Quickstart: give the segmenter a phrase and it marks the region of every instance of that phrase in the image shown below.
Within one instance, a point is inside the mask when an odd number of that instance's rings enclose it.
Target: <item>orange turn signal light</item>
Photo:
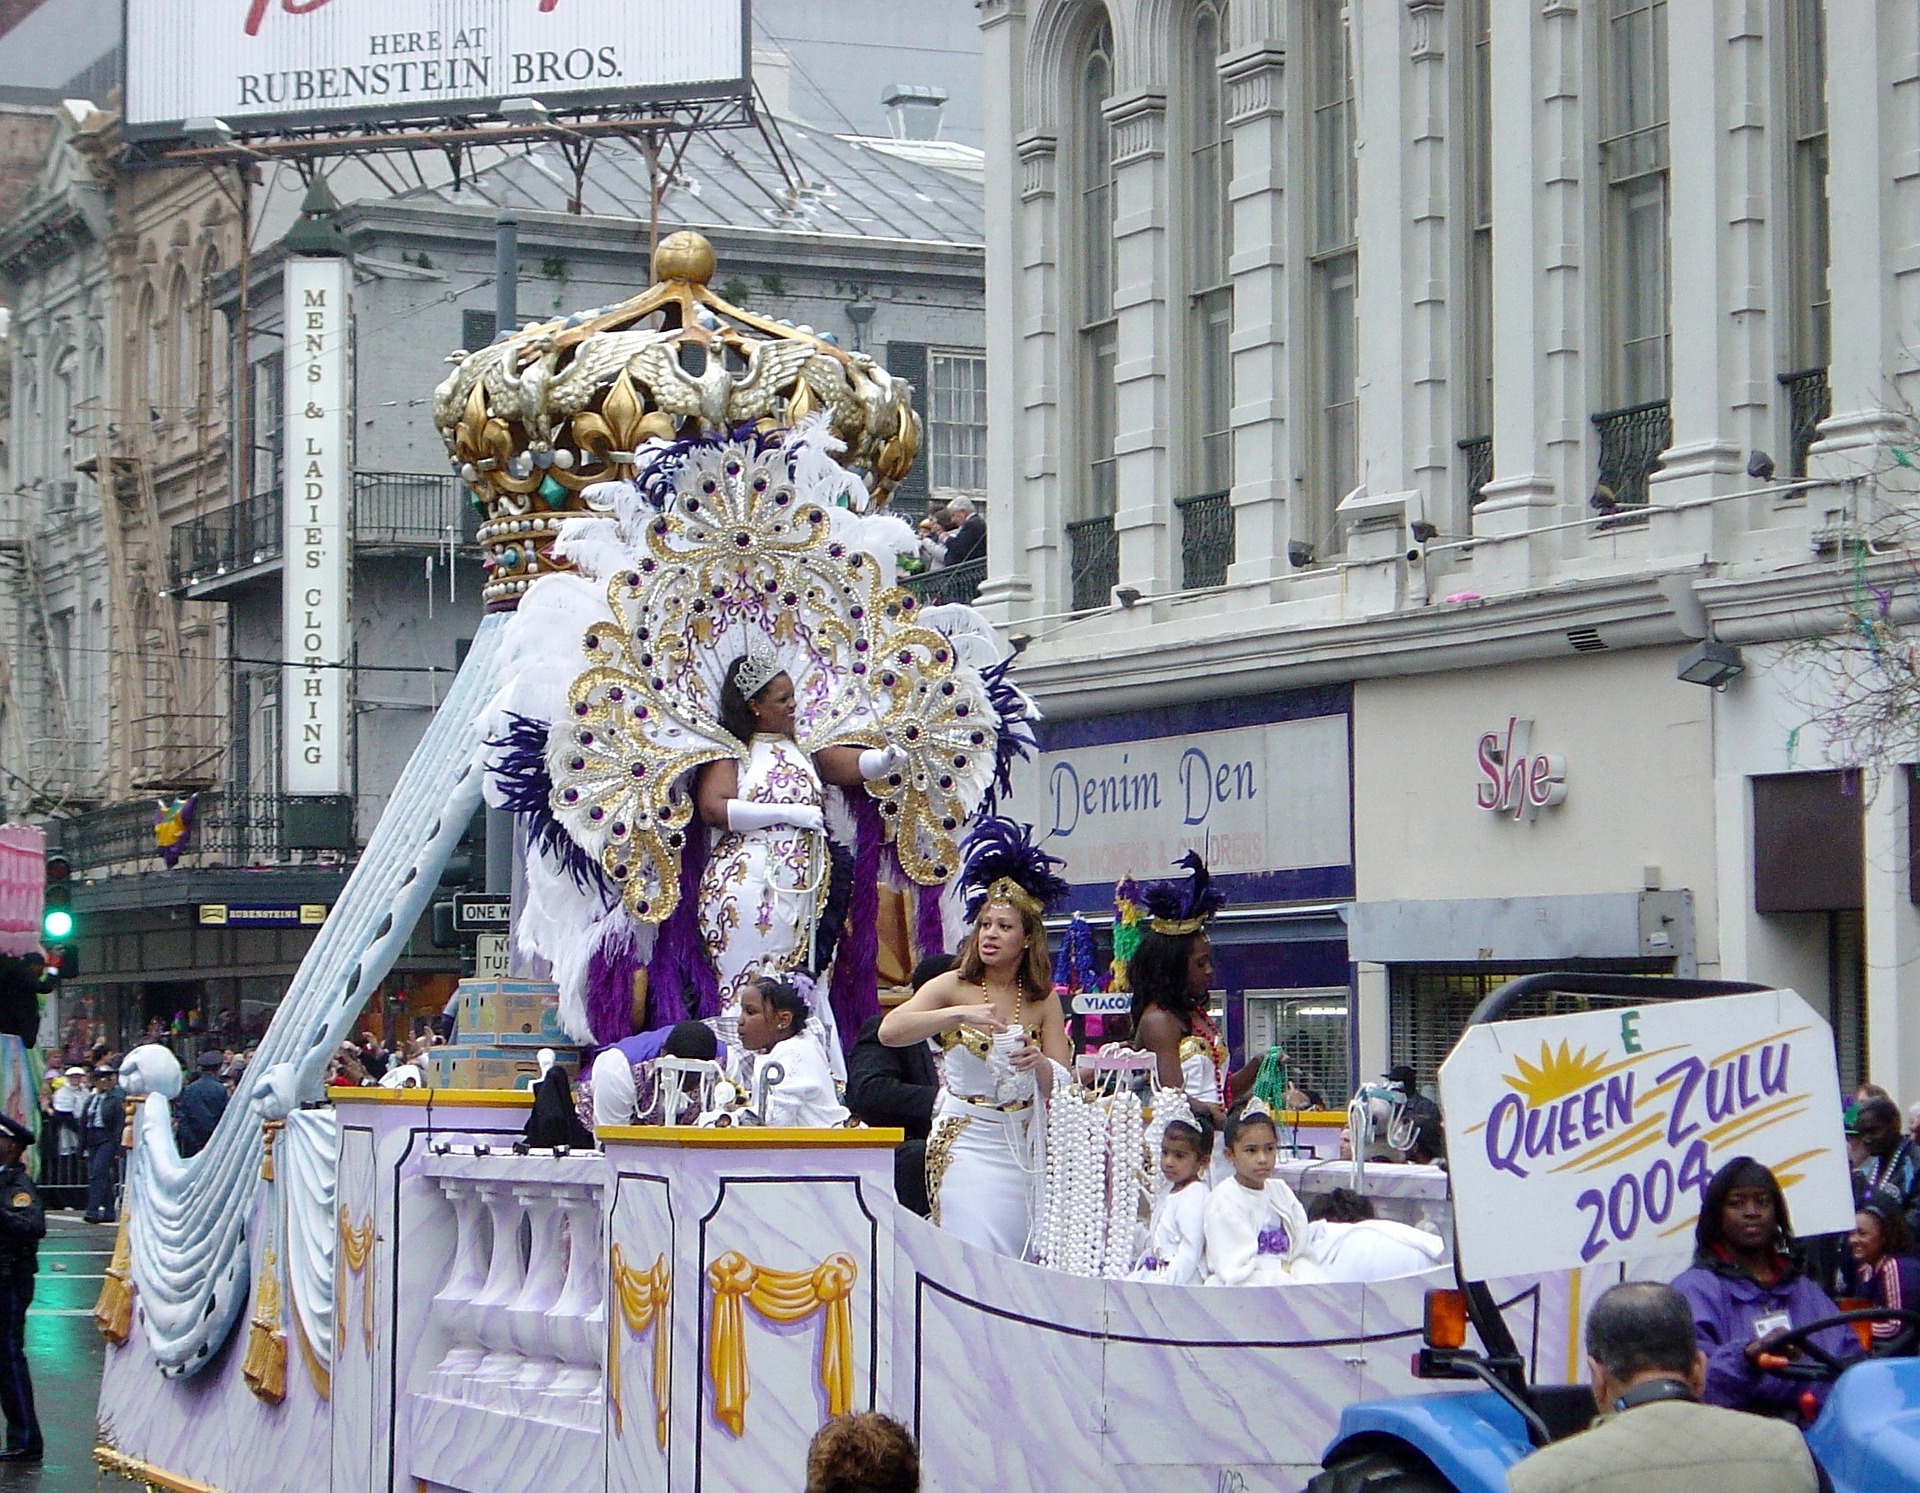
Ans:
[[[1434,1349],[1457,1350],[1465,1347],[1468,1319],[1466,1294],[1459,1289],[1433,1289],[1425,1293],[1423,1337],[1427,1346]]]
[[[1873,1345],[1872,1333],[1874,1324],[1869,1321],[1855,1321],[1847,1325],[1853,1329],[1863,1352],[1871,1352]],[[1869,1309],[1874,1304],[1865,1298],[1855,1297],[1841,1297],[1835,1304],[1842,1312]]]

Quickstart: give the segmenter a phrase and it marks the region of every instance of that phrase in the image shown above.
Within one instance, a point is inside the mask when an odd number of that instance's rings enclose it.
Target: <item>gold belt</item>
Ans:
[[[962,1095],[952,1094],[953,1099],[974,1109],[999,1113],[1018,1113],[1032,1108],[1033,1100],[1010,1101],[1002,1103],[992,1103]]]

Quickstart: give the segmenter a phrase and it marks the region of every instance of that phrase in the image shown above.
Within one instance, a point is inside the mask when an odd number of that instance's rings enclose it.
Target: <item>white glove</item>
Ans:
[[[866,781],[871,781],[902,769],[909,763],[909,757],[905,750],[896,745],[889,745],[882,749],[866,749],[861,751],[858,758],[858,768],[861,778]]]
[[[740,832],[783,826],[817,832],[824,830],[824,816],[820,807],[804,804],[774,804],[731,799],[727,803],[727,823],[730,830]]]

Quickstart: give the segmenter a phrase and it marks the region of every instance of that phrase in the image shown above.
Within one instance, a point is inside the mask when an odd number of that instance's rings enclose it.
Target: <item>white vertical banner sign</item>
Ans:
[[[349,502],[348,337],[350,266],[345,259],[291,257],[284,267],[285,453],[283,629],[285,669],[283,696],[285,756],[284,788],[289,795],[329,795],[347,792],[348,674],[350,568]]]

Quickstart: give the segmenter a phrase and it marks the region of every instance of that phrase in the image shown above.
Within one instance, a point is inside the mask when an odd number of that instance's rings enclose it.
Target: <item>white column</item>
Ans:
[[[1227,577],[1233,585],[1274,581],[1287,577],[1292,454],[1288,376],[1287,189],[1283,38],[1261,32],[1244,39],[1240,35],[1222,65],[1224,104],[1233,139],[1233,177],[1229,188],[1233,221],[1234,488],[1235,559]],[[1231,12],[1235,32],[1241,31],[1243,6]]]
[[[1866,470],[1893,471],[1881,449],[1900,440],[1905,423],[1893,409],[1920,405],[1920,395],[1905,346],[1912,341],[1920,292],[1920,244],[1916,244],[1915,209],[1920,187],[1916,164],[1920,79],[1920,24],[1911,7],[1882,0],[1828,0],[1826,22],[1829,175],[1832,411],[1810,456],[1810,475],[1839,477]]]
[[[1162,92],[1140,90],[1109,100],[1104,110],[1110,125],[1113,166],[1116,347],[1115,517],[1119,583],[1152,594],[1177,589],[1178,577],[1171,555],[1171,482],[1169,441],[1170,347],[1167,294],[1171,282],[1167,174],[1167,102]]]
[[[1887,769],[1865,808],[1865,925],[1867,976],[1867,1042],[1869,1078],[1892,1093],[1909,1098],[1920,1094],[1920,912],[1911,899],[1912,875],[1908,825],[1909,795],[1914,791],[1911,768],[1898,766]]]
[[[977,603],[1002,623],[1015,614],[1051,611],[1047,590],[1058,564],[1057,515],[1048,514],[1050,490],[1057,487],[1057,443],[1046,437],[1057,423],[1051,403],[1059,380],[1046,377],[1054,355],[1052,286],[1051,189],[1052,142],[1020,139],[1028,30],[1024,0],[983,0],[981,15],[986,102],[984,135],[985,163],[986,326],[988,429],[987,466],[988,576]]]
[[[1356,969],[1356,994],[1353,1016],[1358,1028],[1354,1045],[1357,1053],[1358,1070],[1353,1076],[1357,1084],[1385,1074],[1390,1064],[1390,991],[1388,966],[1379,963],[1361,962]]]
[[[1451,352],[1457,344],[1448,290],[1464,284],[1464,267],[1456,253],[1464,219],[1452,189],[1456,178],[1449,161],[1449,144],[1456,134],[1446,54],[1445,7],[1441,0],[1406,0],[1407,105],[1402,124],[1406,146],[1402,189],[1407,225],[1403,272],[1407,308],[1403,435],[1404,485],[1421,492],[1420,517],[1450,514],[1456,400]],[[1456,68],[1470,66],[1470,51],[1463,51]]]
[[[1355,78],[1356,226],[1362,277],[1357,307],[1358,450],[1360,479],[1371,497],[1395,492],[1405,486],[1408,406],[1406,388],[1411,301],[1407,260],[1419,250],[1411,243],[1406,183],[1419,169],[1412,155],[1402,90],[1404,0],[1354,0],[1350,34]]]
[[[1649,487],[1653,505],[1693,501],[1751,485],[1745,474],[1746,451],[1765,444],[1775,362],[1769,307],[1774,299],[1769,231],[1772,175],[1767,146],[1770,91],[1763,16],[1751,7],[1667,5],[1669,84],[1670,301],[1672,443]],[[1656,530],[1656,548],[1697,554],[1709,545],[1716,519],[1705,508]],[[1726,521],[1745,518],[1729,510]]]

